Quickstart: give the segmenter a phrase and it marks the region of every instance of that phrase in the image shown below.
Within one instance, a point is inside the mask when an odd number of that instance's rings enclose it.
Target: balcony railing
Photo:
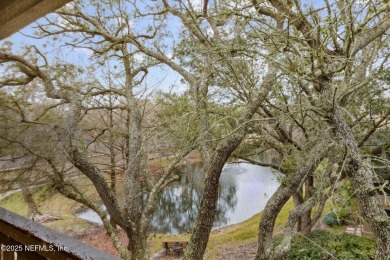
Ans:
[[[18,215],[0,207],[0,260],[41,260],[45,259],[60,260],[80,259],[107,260],[118,260],[119,258],[96,249],[85,244],[80,241],[46,227],[38,223],[24,217]]]

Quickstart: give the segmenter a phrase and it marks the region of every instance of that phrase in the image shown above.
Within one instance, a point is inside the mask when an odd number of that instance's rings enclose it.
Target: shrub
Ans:
[[[324,216],[324,222],[328,225],[332,227],[335,226],[340,226],[341,224],[339,219],[336,213],[332,211],[333,212],[331,212]]]
[[[307,259],[305,260],[314,259],[334,259],[347,260],[354,259],[365,260],[374,259],[375,253],[375,242],[370,238],[342,233],[335,233],[323,230],[318,230],[313,232],[309,238],[298,236],[294,237],[291,249],[287,255],[282,259]],[[280,241],[280,238],[274,242]]]
[[[337,213],[333,211],[324,216],[324,222],[328,225],[332,227],[334,226],[338,226],[345,225],[348,221],[350,219],[350,215],[352,215],[345,209],[340,209]]]

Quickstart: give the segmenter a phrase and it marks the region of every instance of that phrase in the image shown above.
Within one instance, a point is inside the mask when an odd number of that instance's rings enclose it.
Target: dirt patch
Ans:
[[[107,234],[103,227],[97,225],[82,235],[77,235],[76,238],[89,245],[103,251],[116,256],[120,256],[112,243],[110,238]],[[226,248],[222,246],[217,247],[218,255],[218,259],[251,259],[255,256],[257,247],[257,243],[254,243],[246,245],[230,248]],[[183,255],[177,255],[172,252],[166,255],[165,249],[161,249],[156,252],[149,258],[152,260],[165,260],[182,259]],[[127,244],[128,240],[124,231],[119,231],[119,235],[121,242],[125,245]],[[209,259],[206,253],[205,259]],[[222,231],[222,229],[218,231]]]
[[[251,243],[251,244],[229,248],[227,249],[222,247],[217,249],[218,251],[218,259],[229,260],[243,259],[241,260],[248,259],[252,259],[255,257],[257,248],[257,243]]]
[[[171,252],[167,255],[166,256],[165,249],[161,249],[155,253],[150,257],[150,260],[165,260],[182,259],[182,256],[184,255],[176,255],[172,252]]]
[[[103,251],[116,256],[120,256],[118,252],[111,241],[111,240],[104,228],[100,226],[93,226],[95,227],[82,235],[79,235],[76,237],[84,243]],[[121,242],[125,245],[127,245],[128,241],[128,239],[124,231],[122,230],[120,231],[119,232],[119,237]]]
[[[111,241],[111,240],[107,233],[102,226],[96,225],[85,233],[81,235],[73,236],[75,237],[84,243],[103,251],[116,256],[120,256],[118,252]],[[171,251],[167,256],[165,253],[165,249],[160,249],[152,255],[150,259],[155,260],[165,260],[178,259],[182,259],[182,255],[179,256],[172,253]],[[128,239],[124,231],[120,229],[119,234],[119,238],[123,245],[127,245]]]

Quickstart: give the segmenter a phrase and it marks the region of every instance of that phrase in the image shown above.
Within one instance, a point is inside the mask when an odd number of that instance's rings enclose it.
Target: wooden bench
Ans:
[[[163,241],[162,244],[163,248],[166,250],[166,254],[167,256],[171,249],[172,249],[173,252],[178,254],[178,255],[184,252],[184,249],[187,247],[188,243],[187,241]]]

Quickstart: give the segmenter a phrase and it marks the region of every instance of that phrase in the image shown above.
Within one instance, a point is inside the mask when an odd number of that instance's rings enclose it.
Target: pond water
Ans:
[[[262,167],[243,162],[226,164],[220,177],[218,205],[213,228],[217,228],[241,222],[249,218],[263,209],[266,203],[279,186],[279,183],[276,178],[277,174],[273,173],[270,168]],[[184,166],[181,170],[181,177],[179,181],[172,184],[162,193],[159,203],[158,209],[151,223],[150,232],[177,234],[190,232],[194,225],[200,202],[203,178],[204,177],[202,164]],[[97,214],[90,210],[87,210],[75,215],[81,218],[98,223],[102,223]]]

